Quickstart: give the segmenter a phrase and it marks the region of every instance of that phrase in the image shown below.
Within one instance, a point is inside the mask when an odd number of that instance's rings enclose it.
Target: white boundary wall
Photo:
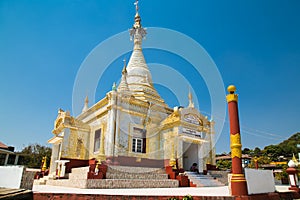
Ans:
[[[22,166],[0,166],[0,187],[6,188],[19,189],[21,184],[22,176],[24,167]]]
[[[261,170],[245,168],[245,177],[247,181],[247,184],[248,194],[259,194],[264,193],[275,192],[275,183],[272,170]]]

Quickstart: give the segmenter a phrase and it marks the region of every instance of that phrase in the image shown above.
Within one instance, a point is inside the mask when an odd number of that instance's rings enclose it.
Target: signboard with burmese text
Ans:
[[[203,133],[195,130],[183,127],[181,127],[180,132],[180,133],[188,135],[195,137],[195,136],[201,138],[203,138]]]

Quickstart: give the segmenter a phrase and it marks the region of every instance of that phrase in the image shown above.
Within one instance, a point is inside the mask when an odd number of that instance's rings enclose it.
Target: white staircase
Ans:
[[[156,168],[133,167],[121,166],[109,166],[106,175],[106,179],[87,179],[87,174],[89,170],[89,167],[72,168],[72,173],[70,173],[68,179],[48,180],[46,184],[49,185],[71,187],[79,188],[100,189],[133,188],[172,188],[180,186],[178,180],[174,180],[168,179],[168,175],[165,173],[164,169]]]
[[[36,185],[46,185],[47,181],[49,180],[53,180],[57,177],[56,176],[55,174],[50,174],[46,176],[44,176],[44,177],[39,179],[35,179],[33,184]]]
[[[226,185],[222,183],[215,178],[210,175],[206,175],[198,174],[195,172],[190,172],[186,171],[185,174],[186,175],[187,175],[190,181],[198,187],[212,187],[223,186]]]

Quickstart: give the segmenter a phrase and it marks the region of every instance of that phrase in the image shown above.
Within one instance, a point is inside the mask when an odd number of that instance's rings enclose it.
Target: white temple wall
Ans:
[[[99,158],[99,156],[103,156],[105,153],[104,148],[105,150],[105,145],[104,140],[105,136],[107,133],[107,115],[103,115],[100,119],[97,119],[89,124],[91,128],[91,132],[89,133],[90,137],[89,142],[89,159],[95,158]],[[101,131],[100,138],[98,142],[100,143],[100,147],[99,149],[95,151],[95,132],[100,129]]]
[[[69,128],[65,128],[63,131],[63,134],[64,136],[62,140],[61,147],[61,153],[60,157],[68,157],[68,152],[70,140],[70,130]]]

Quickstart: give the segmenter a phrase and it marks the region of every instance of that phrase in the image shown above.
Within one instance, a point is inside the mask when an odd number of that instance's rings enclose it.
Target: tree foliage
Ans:
[[[265,156],[267,156],[273,161],[279,161],[280,159],[280,157],[290,158],[294,155],[292,154],[297,154],[298,152],[297,144],[300,144],[300,132],[298,132],[286,140],[276,145],[271,145],[267,146],[262,150],[262,154]]]
[[[248,167],[253,168],[255,167],[255,162],[256,160],[259,166],[266,164],[270,164],[273,161],[285,161],[291,159],[294,153],[297,156],[300,150],[297,146],[300,142],[300,132],[297,133],[296,133],[286,140],[285,140],[278,144],[274,145],[274,144],[264,147],[264,149],[261,149],[257,147],[254,149],[244,148],[242,151],[243,154],[247,154],[252,157],[252,159]],[[231,167],[231,162],[228,160],[219,160],[217,163],[217,167],[224,170],[226,169],[230,169]],[[225,153],[223,153],[219,156],[226,155],[228,155]]]
[[[42,160],[45,155],[47,158],[47,167],[48,167],[50,163],[51,153],[51,148],[49,147],[43,146],[39,144],[31,144],[25,147],[24,147],[21,153],[23,155],[23,159],[22,164],[30,168],[41,168]]]
[[[231,164],[232,166],[231,161],[232,160],[218,160],[216,164],[216,167],[221,170],[226,170],[231,169]]]
[[[300,149],[298,149],[297,145],[300,144],[300,132],[296,133],[286,140],[278,144],[274,145],[269,145],[265,147],[261,151],[261,149],[257,147],[253,150],[252,150],[248,148],[244,148],[242,152],[243,154],[247,154],[254,158],[255,156],[258,160],[258,164],[267,164],[273,161],[281,161],[282,158],[286,158],[288,159],[292,158],[293,154],[297,155],[297,154]]]

